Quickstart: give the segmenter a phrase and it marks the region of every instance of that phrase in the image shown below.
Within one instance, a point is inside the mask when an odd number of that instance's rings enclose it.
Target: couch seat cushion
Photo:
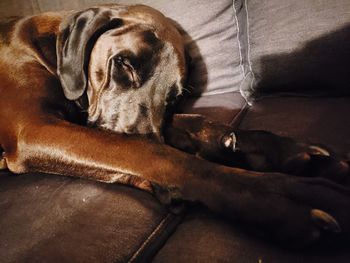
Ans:
[[[350,110],[350,97],[336,97],[332,98],[318,97],[273,97],[260,100],[254,103],[254,106],[248,110],[240,126],[241,129],[260,129],[270,131],[280,135],[292,137],[298,140],[310,143],[320,143],[330,147],[337,153],[345,157],[350,150],[350,120],[349,116]]]
[[[350,252],[344,248],[332,248],[304,251],[294,251],[283,249],[272,243],[249,234],[238,226],[232,225],[227,221],[217,217],[206,210],[196,210],[188,214],[182,224],[178,227],[176,232],[172,235],[164,246],[157,254],[152,262],[157,263],[165,262],[170,263],[182,262],[191,263],[201,262],[208,263],[214,262],[227,263],[237,262],[242,263],[263,263],[267,262],[286,263],[348,263],[350,259]]]
[[[9,173],[0,173],[0,248],[1,262],[135,262],[146,261],[162,244],[180,219],[168,213],[150,194],[121,185],[112,185],[74,178],[39,174],[32,174],[16,176]]]
[[[229,93],[212,95],[204,96],[197,98],[190,98],[186,99],[185,104],[181,106],[181,112],[187,113],[200,114],[204,116],[213,121],[224,123],[230,125],[238,122],[238,121],[245,111],[247,104],[245,100],[239,92],[231,92]]]
[[[257,262],[312,263],[328,263],[335,262],[344,263],[350,261],[350,253],[347,247],[338,248],[317,249],[303,252],[291,251],[280,248],[276,245],[248,234],[247,231],[243,231],[239,225],[231,225],[226,221],[216,217],[208,211],[202,211],[192,210],[186,217],[184,221],[156,256],[154,262],[235,262],[246,263]],[[266,98],[256,102],[245,113],[240,125],[241,129],[252,129],[267,130],[281,135],[288,136],[307,142],[320,142],[329,146],[340,155],[345,156],[350,147],[350,119],[348,115],[350,111],[350,98],[316,98],[294,97],[277,97],[273,98]]]

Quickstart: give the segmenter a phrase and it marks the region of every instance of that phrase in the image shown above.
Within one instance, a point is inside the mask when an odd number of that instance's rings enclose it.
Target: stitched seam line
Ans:
[[[249,30],[250,26],[249,21],[249,15],[247,6],[247,2],[248,1],[244,0],[244,3],[246,12],[247,32],[247,58],[248,64],[250,71],[252,74],[252,80],[250,85],[250,89],[253,90],[253,84],[255,80],[254,71],[253,73],[251,59],[250,54],[251,50]]]
[[[251,74],[251,72],[248,72],[245,76],[243,80],[241,82],[239,88],[240,94],[241,92],[242,97],[244,97],[246,101],[245,95],[243,90],[242,89],[243,84],[245,84],[246,80]]]
[[[237,33],[236,40],[238,44],[240,61],[239,62],[239,66],[241,69],[243,76],[241,82],[245,77],[245,70],[243,65],[243,61],[241,44],[239,38],[240,33],[240,29],[238,21],[237,12],[234,3],[237,0],[232,0],[232,7],[236,25],[237,25]],[[221,89],[218,90],[203,92],[202,96],[213,95],[226,93],[234,91],[236,91],[236,88],[234,87],[226,89],[223,90]]]
[[[247,5],[247,1],[245,0],[244,1],[246,13],[247,30],[247,58],[250,71],[252,71],[251,61],[250,56],[250,44],[249,29],[250,25],[249,24],[249,15]]]
[[[239,127],[246,114],[248,110],[249,105],[246,101],[245,103],[237,114],[233,116],[233,117],[230,123],[228,124],[232,127],[236,129]]]
[[[237,37],[236,37],[239,49],[240,62],[240,66],[243,74],[243,78],[244,80],[245,72],[243,64],[242,51],[240,40],[240,27],[238,21],[237,13],[234,2],[236,1],[234,0],[232,1],[232,5],[234,13],[235,20],[237,27]]]
[[[141,253],[144,249],[150,242],[153,238],[160,230],[163,227],[170,217],[170,214],[166,214],[168,215],[164,218],[162,220],[158,225],[152,232],[148,237],[142,244],[139,248],[133,255],[128,262],[128,263],[135,262],[137,258]]]

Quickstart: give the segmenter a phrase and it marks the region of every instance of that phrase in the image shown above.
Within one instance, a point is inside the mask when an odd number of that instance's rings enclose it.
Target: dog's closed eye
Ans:
[[[134,68],[131,64],[128,58],[123,57],[121,56],[117,56],[115,59],[116,63],[121,66],[122,66],[131,70],[134,70]]]
[[[138,88],[141,86],[141,82],[136,70],[132,64],[130,59],[126,57],[119,55],[118,55],[113,59],[115,63],[114,68],[112,75],[114,80],[121,84],[124,88]]]

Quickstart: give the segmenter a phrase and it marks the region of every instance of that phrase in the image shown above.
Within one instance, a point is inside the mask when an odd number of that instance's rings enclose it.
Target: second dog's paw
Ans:
[[[331,156],[331,155],[329,151],[319,146],[313,145],[311,145],[307,147],[307,151],[309,154],[316,155],[327,156]]]
[[[338,159],[334,156],[327,150],[319,146],[312,146],[314,145],[304,147],[303,151],[295,155],[290,157],[282,163],[281,168],[283,172],[297,175],[301,176],[314,177],[322,177],[336,182],[341,183],[347,184],[349,180],[350,176],[350,168],[349,164],[345,161]]]

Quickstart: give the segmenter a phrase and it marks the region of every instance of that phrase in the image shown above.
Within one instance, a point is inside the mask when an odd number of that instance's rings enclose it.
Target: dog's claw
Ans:
[[[339,224],[334,217],[327,213],[327,212],[317,209],[312,209],[310,213],[311,215],[312,220],[317,224],[317,226],[321,227],[323,230],[334,233],[339,233],[341,232],[341,228]]]
[[[224,136],[222,140],[222,144],[223,144],[225,148],[231,148],[233,143],[233,140],[231,136]]]
[[[239,149],[236,148],[237,139],[236,136],[234,132],[233,132],[228,135],[223,136],[223,138],[221,140],[222,145],[226,148],[230,149],[234,152],[235,152]]]
[[[309,153],[313,155],[330,156],[330,153],[326,150],[325,149],[318,146],[312,145],[308,147]]]

